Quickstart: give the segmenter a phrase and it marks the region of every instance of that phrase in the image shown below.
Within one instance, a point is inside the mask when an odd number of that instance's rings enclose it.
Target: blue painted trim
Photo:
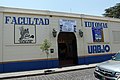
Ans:
[[[4,70],[3,65],[3,64],[0,64],[0,73],[3,73],[3,68]]]
[[[0,73],[7,72],[11,72],[24,71],[33,70],[37,70],[51,68],[55,68],[59,67],[59,60],[55,59],[57,60],[39,60],[33,61],[29,62],[31,61],[27,62],[9,62],[1,64],[0,65]],[[111,56],[115,55],[113,54],[106,54],[102,55],[97,55],[87,56],[83,56],[78,58],[78,63],[79,65],[86,64],[96,63],[104,61],[111,59]]]
[[[16,62],[4,63],[4,72],[13,72],[22,71],[35,70],[41,69],[54,68],[59,66],[58,62],[59,64],[58,60],[47,60],[49,61],[45,60],[41,60],[43,61],[39,61],[25,62]]]
[[[108,60],[112,59],[110,58],[115,54],[102,54],[104,55],[91,56],[87,56],[79,57],[78,60],[78,64],[81,64],[79,65],[84,64],[89,64],[102,62]]]

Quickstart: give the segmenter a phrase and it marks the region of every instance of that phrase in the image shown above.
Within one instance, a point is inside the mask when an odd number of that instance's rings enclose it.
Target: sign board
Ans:
[[[76,21],[74,20],[69,20],[61,19],[60,22],[60,31],[63,32],[76,32]]]
[[[93,41],[94,42],[104,42],[104,37],[103,30],[107,28],[108,28],[108,27],[107,23],[103,22],[95,22],[85,21],[84,24],[85,22],[85,27],[91,28],[92,29]]]
[[[14,43],[19,44],[23,44],[36,43],[36,26],[34,25],[14,25]]]
[[[89,54],[100,53],[105,53],[110,52],[110,44],[90,44],[92,45],[88,45],[88,52]]]

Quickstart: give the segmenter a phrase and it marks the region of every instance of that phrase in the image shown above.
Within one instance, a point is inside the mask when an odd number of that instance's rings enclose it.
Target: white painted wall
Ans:
[[[112,46],[111,50],[112,48],[112,52],[115,52],[113,53],[120,51],[120,33],[119,35],[120,31],[120,23],[116,22],[109,22],[109,27],[110,25],[109,31],[111,43],[111,48]],[[113,37],[113,32],[117,32],[118,34],[114,36]],[[115,38],[118,38],[116,42]]]
[[[4,61],[3,60],[3,45],[2,47],[3,43],[3,14],[4,13],[0,12],[0,62]]]
[[[49,31],[50,27],[49,25],[36,25],[36,43],[32,44],[14,44],[14,26],[16,25],[12,24],[4,24],[4,44],[3,48],[4,46],[4,52],[3,50],[4,54],[3,57],[4,61],[11,61],[26,60],[38,59],[42,59],[46,58],[46,54],[43,53],[40,49],[40,44],[45,40],[43,39],[48,39],[48,40],[50,39],[50,35]],[[33,17],[40,18],[46,18],[49,16],[34,15],[22,14],[6,13],[4,14],[4,18],[5,20],[5,16],[9,16],[22,17],[28,17],[35,18]]]
[[[12,9],[6,8],[8,9],[4,10],[4,17],[2,13],[0,13],[0,18],[3,19],[0,22],[0,45],[0,60],[2,63],[2,55],[3,57],[3,61],[14,61],[25,60],[40,59],[44,59],[46,58],[46,54],[43,53],[40,49],[40,44],[45,40],[43,39],[48,39],[52,44],[51,48],[54,49],[54,53],[52,54],[50,54],[49,58],[58,58],[58,45],[57,41],[58,35],[60,31],[59,21],[60,19],[75,20],[77,25],[77,29],[74,33],[76,37],[77,41],[77,48],[78,56],[81,56],[88,55],[88,45],[100,45],[107,44],[111,46],[111,51],[109,52],[118,52],[116,51],[120,50],[119,45],[120,47],[120,42],[117,42],[117,43],[113,41],[113,36],[112,31],[120,31],[120,20],[118,19],[109,19],[112,21],[110,22],[108,18],[92,16],[85,15],[83,16],[78,15],[80,14],[64,13],[56,12],[44,11],[26,10],[26,11],[22,9],[16,10],[18,9]],[[14,44],[14,30],[15,25],[13,24],[5,24],[5,22],[3,20],[5,20],[5,16],[25,17],[35,18],[33,17],[40,18],[49,18],[50,22],[50,24],[48,25],[36,25],[36,43],[34,44]],[[104,37],[104,42],[96,43],[98,42],[93,42],[92,29],[88,27],[85,27],[84,21],[97,22],[106,23],[108,24],[108,28],[103,29]],[[57,36],[54,38],[52,34],[52,31],[54,27],[56,31],[57,29]],[[82,30],[84,34],[82,38],[79,35],[79,29],[81,29]],[[50,15],[54,15],[52,17],[48,16]],[[2,40],[4,40],[3,42],[2,44]],[[31,13],[34,12],[33,14]],[[2,37],[3,34],[3,39]],[[2,45],[3,43],[3,47]],[[3,52],[3,56],[2,54]],[[112,22],[113,21],[115,22]]]

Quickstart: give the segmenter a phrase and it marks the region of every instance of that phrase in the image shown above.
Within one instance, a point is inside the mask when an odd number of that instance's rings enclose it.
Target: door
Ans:
[[[75,34],[72,32],[60,32],[58,36],[58,51],[59,63],[61,67],[63,66],[67,66],[76,65],[78,63],[77,50],[77,46]]]

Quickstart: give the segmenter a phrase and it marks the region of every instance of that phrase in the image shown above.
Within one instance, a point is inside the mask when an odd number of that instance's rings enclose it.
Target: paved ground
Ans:
[[[3,80],[98,80],[96,79],[95,78],[93,72],[94,72],[94,68],[92,68],[90,69],[78,70],[74,71],[64,72],[52,74],[46,75],[39,75],[35,76],[23,77],[19,78],[5,79]]]

